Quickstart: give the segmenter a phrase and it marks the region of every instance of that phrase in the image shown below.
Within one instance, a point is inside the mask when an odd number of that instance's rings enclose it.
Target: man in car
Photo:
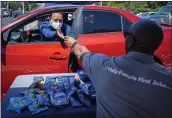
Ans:
[[[54,12],[56,13],[52,13],[50,17],[49,21],[44,21],[46,22],[41,23],[40,28],[41,35],[44,41],[45,40],[52,40],[57,41],[64,38],[64,36],[66,36],[70,30],[70,26],[66,24],[63,23],[63,14],[60,12]]]
[[[125,56],[115,57],[110,57],[103,54],[98,54],[90,52],[86,47],[80,44],[76,40],[72,38],[67,36],[64,38],[66,45],[74,50],[74,54],[82,61],[83,67],[86,73],[89,77],[93,84],[96,90],[97,110],[97,118],[160,118],[172,118],[172,80],[172,71],[168,70],[164,67],[154,61],[153,54],[158,48],[162,42],[163,38],[163,31],[160,25],[153,21],[144,19],[132,24],[128,31],[124,33],[125,39],[125,49],[127,53]]]

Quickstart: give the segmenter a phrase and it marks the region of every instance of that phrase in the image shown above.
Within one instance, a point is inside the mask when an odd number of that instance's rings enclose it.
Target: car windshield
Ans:
[[[1,27],[3,27],[9,24],[18,19],[19,19],[25,15],[33,11],[35,10],[33,10],[31,11],[25,11],[24,14],[20,15],[15,18],[11,17],[7,17],[0,20],[2,20],[1,25]]]
[[[2,19],[1,26],[2,27],[3,27],[11,23],[17,19],[23,16],[24,15],[26,14],[24,14],[15,18],[11,17],[2,18],[1,21]]]
[[[159,10],[157,11],[156,15],[166,15],[170,12],[171,14],[172,10],[172,6],[165,6],[163,7]]]

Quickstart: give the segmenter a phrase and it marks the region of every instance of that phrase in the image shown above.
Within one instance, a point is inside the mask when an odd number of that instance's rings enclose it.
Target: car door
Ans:
[[[116,12],[111,11],[99,10],[93,10],[89,9],[85,10],[81,9],[77,12],[81,12],[78,17],[79,21],[75,21],[74,23],[76,27],[73,27],[72,30],[73,31],[78,33],[77,39],[80,43],[84,45],[92,52],[97,53],[101,53],[105,54],[109,56],[117,56],[124,55],[125,53],[125,42],[123,34],[123,30],[127,30],[130,26],[132,23],[125,17]],[[79,65],[77,59],[73,54],[71,54],[73,58],[69,60],[71,60],[69,66],[73,72],[76,72],[76,70],[81,68],[82,66],[81,61],[79,61]],[[136,20],[138,19],[133,19]]]
[[[5,54],[5,64],[2,65],[2,89],[8,90],[7,89],[11,84],[15,78],[15,77],[19,75],[30,74],[34,74],[43,73],[41,74],[48,73],[54,73],[67,72],[67,71],[68,49],[64,49],[62,48],[60,43],[58,42],[53,42],[55,43],[51,43],[25,44],[8,44],[6,47],[6,49],[3,49]]]
[[[131,23],[130,21],[129,21],[123,16],[116,12],[111,11],[99,10],[83,10],[82,14],[83,28],[82,32],[78,37],[79,42],[82,44],[87,46],[90,51],[97,53],[103,53],[109,56],[117,56],[124,55],[125,53],[125,42],[123,34],[123,30],[125,30],[130,27]]]
[[[67,68],[69,53],[70,48],[65,48],[60,44],[63,44],[59,41],[43,41],[38,35],[37,39],[39,40],[32,40],[28,42],[25,40],[30,40],[25,38],[31,38],[29,37],[31,32],[30,31],[31,29],[28,30],[27,27],[32,28],[36,26],[35,21],[31,22],[32,26],[28,26],[31,24],[29,23],[27,24],[26,25],[24,21],[21,26],[13,27],[13,29],[9,29],[9,32],[4,32],[1,36],[5,36],[6,33],[8,38],[8,43],[3,43],[2,48],[2,61],[1,59],[2,65],[2,89],[3,93],[6,93],[13,81],[18,75],[31,74],[36,74],[55,73],[63,73],[68,72],[68,68]],[[33,35],[32,33],[32,39],[34,34],[35,38],[36,37],[34,33]],[[39,27],[38,25],[38,29],[39,31]],[[24,35],[28,35],[27,37]],[[28,21],[30,20],[29,18]]]

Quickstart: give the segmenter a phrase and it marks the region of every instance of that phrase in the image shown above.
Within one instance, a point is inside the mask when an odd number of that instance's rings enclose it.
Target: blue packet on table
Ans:
[[[44,81],[44,80],[43,76],[34,76],[33,78],[33,82]]]
[[[68,96],[70,97],[73,93],[77,91],[77,88],[74,86],[71,87],[71,88],[65,91]]]
[[[33,77],[33,82],[29,87],[29,89],[38,88],[43,89],[43,84],[44,80],[42,76],[37,76]]]
[[[63,86],[65,90],[67,90],[71,88],[72,84],[72,83],[74,80],[75,76],[65,76],[67,77],[63,77],[63,82],[64,80]]]
[[[89,88],[93,85],[90,84],[87,84],[83,83],[84,84],[80,84],[79,86],[83,92],[87,95],[91,95],[90,94]]]
[[[35,94],[35,89],[28,89],[28,90],[20,92],[21,95],[26,96],[31,93],[34,94]]]
[[[68,97],[65,93],[61,92],[59,93],[55,93],[54,95],[50,95],[51,103],[53,106],[59,106],[68,105],[69,104],[69,100]]]
[[[33,103],[28,106],[28,109],[33,113],[31,114],[36,114],[49,109],[48,108],[47,106],[39,106],[38,102],[36,101],[33,102]]]
[[[78,73],[79,77],[82,81],[86,81],[90,79],[89,78],[87,74],[81,69],[82,70],[77,70],[77,75]]]
[[[50,96],[47,94],[38,94],[37,96],[36,94],[37,101],[39,105],[42,105],[51,106]]]
[[[86,97],[88,97],[93,100],[97,99],[96,98],[96,92],[94,86],[91,84],[86,84],[81,82],[81,84],[79,86],[84,94],[88,96]]]
[[[90,88],[93,86],[91,84],[87,84],[85,83],[81,80],[76,80],[75,85],[76,86],[80,88],[83,92],[84,93],[89,96],[90,94]]]
[[[60,78],[58,75],[57,80],[58,81],[56,81],[59,88],[63,89],[64,80],[63,79],[60,75]]]
[[[45,90],[48,94],[52,95],[57,92],[55,91],[58,91],[58,86],[56,80],[56,76],[48,76],[47,75],[46,80],[44,84],[44,88]]]
[[[79,101],[72,97],[70,97],[70,102],[72,107],[78,107],[83,106],[83,104],[79,102]]]
[[[42,90],[38,88],[36,88],[34,89],[36,94],[45,94],[46,93],[45,90]]]
[[[46,76],[46,81],[56,81],[57,77],[58,76]]]
[[[57,76],[56,82],[57,84],[57,88],[55,92],[58,93],[58,92],[62,92],[69,91],[71,88],[73,83],[74,86],[74,77],[76,76]]]
[[[26,97],[36,98],[36,95],[32,93],[29,93]]]
[[[26,97],[16,97],[10,98],[10,100],[7,110],[12,110],[18,113],[19,113],[28,106],[36,100],[37,99],[34,99],[28,96],[24,96]]]
[[[60,78],[59,76],[57,80],[58,86],[59,86],[65,91],[66,91],[70,90],[73,85],[74,87],[74,80],[75,76],[60,76]]]
[[[84,95],[81,89],[78,89],[77,92],[78,97],[82,104],[83,103],[85,106],[90,107],[91,107],[91,103],[88,97]]]
[[[28,96],[32,98],[36,98],[36,92],[37,94],[36,89],[28,89],[28,90],[20,92],[20,94],[24,96]]]

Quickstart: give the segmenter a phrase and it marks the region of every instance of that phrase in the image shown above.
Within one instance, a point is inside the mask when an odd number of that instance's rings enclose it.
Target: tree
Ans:
[[[147,1],[147,3],[149,7],[154,9],[154,11],[156,11],[161,7],[166,5],[170,2],[166,1],[157,2],[155,1]]]
[[[156,11],[161,7],[166,5],[171,2],[167,1],[123,1],[117,2],[119,1],[104,1],[103,4],[105,6],[115,7],[118,8],[132,12],[136,13],[141,12]]]
[[[127,2],[123,2],[119,1],[121,2],[115,1],[116,2],[112,1],[108,1],[110,2],[103,1],[102,5],[104,6],[108,6],[122,9],[125,9],[126,3]]]
[[[6,9],[8,5],[9,7],[7,8],[11,9],[15,11],[16,10],[20,7],[22,8],[23,7],[23,3],[24,2],[24,9],[26,10],[24,11],[29,11],[35,9],[39,7],[39,4],[35,3],[28,3],[30,2],[26,1],[25,2],[23,0],[23,2],[18,1],[2,1],[1,3],[2,7],[5,7]]]

